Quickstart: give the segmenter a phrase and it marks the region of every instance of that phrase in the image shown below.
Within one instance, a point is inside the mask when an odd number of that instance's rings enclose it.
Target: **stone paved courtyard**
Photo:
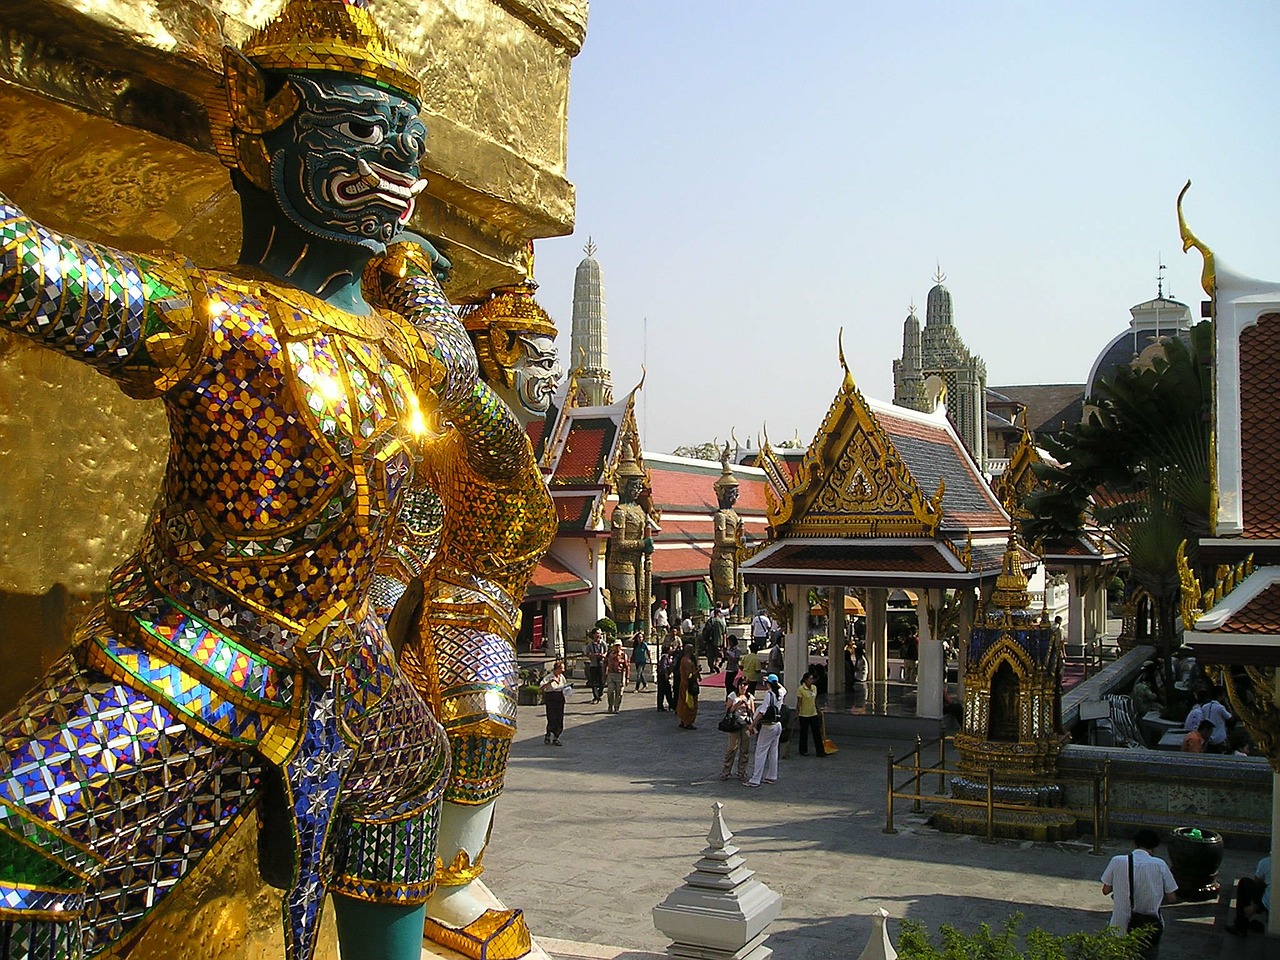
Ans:
[[[1131,849],[1127,840],[1110,841],[1101,857],[1091,855],[1087,837],[1078,844],[1036,845],[936,833],[910,811],[909,801],[897,804],[898,835],[883,834],[886,752],[904,753],[907,742],[839,739],[837,754],[826,758],[792,756],[781,763],[779,783],[753,790],[718,778],[725,737],[714,728],[720,715],[718,693],[705,686],[697,730],[680,731],[672,714],[655,711],[653,694],[627,693],[621,714],[609,715],[580,694],[568,706],[563,748],[544,745],[542,708],[523,707],[505,795],[500,803],[491,847],[485,857],[485,879],[502,900],[526,910],[534,936],[612,946],[636,953],[663,952],[668,943],[653,927],[650,910],[688,875],[706,840],[713,802],[719,800],[749,867],[785,899],[769,941],[778,960],[855,958],[870,934],[870,913],[882,905],[893,917],[971,929],[983,921],[997,925],[1019,910],[1030,924],[1060,933],[1105,927],[1111,909],[1098,880],[1109,856]],[[1170,907],[1161,960],[1280,957],[1280,945],[1256,936],[1242,942],[1226,936],[1216,921],[1221,907],[1213,902]],[[1222,871],[1224,883],[1251,871],[1260,852],[1228,848]]]

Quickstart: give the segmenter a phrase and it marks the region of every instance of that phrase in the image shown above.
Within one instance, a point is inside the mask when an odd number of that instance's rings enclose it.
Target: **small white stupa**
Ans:
[[[668,956],[698,960],[767,960],[773,951],[764,945],[768,926],[781,913],[781,896],[753,877],[755,872],[747,868],[738,848],[730,843],[733,837],[722,817],[723,804],[715,802],[707,846],[683,884],[653,909],[655,928],[674,941],[667,949]]]

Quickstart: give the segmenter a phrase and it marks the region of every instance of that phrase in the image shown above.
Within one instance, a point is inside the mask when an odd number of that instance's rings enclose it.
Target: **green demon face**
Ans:
[[[317,79],[293,75],[288,79],[300,94],[303,104],[290,120],[266,138],[275,196],[285,214],[301,229],[320,238],[359,245],[378,254],[402,230],[412,214],[416,197],[427,183],[418,177],[419,162],[424,154],[427,131],[413,102],[402,96],[355,80]]]

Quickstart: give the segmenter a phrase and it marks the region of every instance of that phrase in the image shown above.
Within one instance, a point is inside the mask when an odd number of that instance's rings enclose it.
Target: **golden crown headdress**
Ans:
[[[420,82],[407,61],[373,19],[366,0],[289,0],[275,18],[250,36],[241,51],[229,46],[223,48],[224,78],[208,104],[212,138],[220,160],[231,169],[239,169],[256,187],[269,188],[269,161],[261,135],[278,128],[295,113],[300,103],[296,91],[287,83],[268,99],[265,71],[281,73],[327,73],[360,78],[402,94],[419,103],[421,96]]]
[[[521,357],[522,349],[516,335],[522,332],[557,338],[558,332],[554,321],[533,297],[539,285],[533,279],[533,256],[531,242],[525,261],[526,279],[517,284],[495,288],[484,302],[463,307],[459,312],[464,326],[472,338],[484,377],[491,381],[496,380],[511,387],[511,367]]]

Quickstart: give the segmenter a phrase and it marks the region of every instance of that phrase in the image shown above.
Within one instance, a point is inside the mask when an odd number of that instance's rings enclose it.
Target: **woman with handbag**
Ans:
[[[746,676],[739,675],[736,679],[734,688],[727,694],[725,715],[718,726],[729,736],[720,778],[723,782],[730,779],[735,753],[737,757],[738,778],[742,783],[747,781],[746,769],[748,761],[750,738],[750,727],[755,707],[754,699],[748,691]]]
[[[759,787],[762,782],[775,783],[778,775],[778,750],[782,731],[781,716],[783,699],[786,693],[776,674],[770,673],[764,682],[764,695],[755,708],[751,731],[758,733],[752,777],[743,783],[749,787]]]

